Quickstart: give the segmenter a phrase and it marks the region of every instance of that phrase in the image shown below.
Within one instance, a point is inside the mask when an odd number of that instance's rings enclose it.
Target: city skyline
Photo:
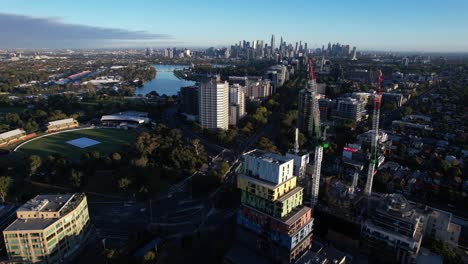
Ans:
[[[0,41],[0,48],[107,48],[158,47],[176,46],[181,47],[218,47],[230,45],[244,39],[251,41],[259,39],[268,43],[272,34],[276,35],[276,43],[281,37],[289,43],[299,41],[308,42],[310,48],[318,48],[330,42],[349,43],[363,50],[398,51],[451,52],[468,52],[468,36],[460,33],[468,26],[468,19],[462,12],[468,8],[468,3],[461,1],[429,1],[422,5],[412,2],[394,1],[387,3],[375,3],[370,1],[331,3],[323,3],[300,1],[293,5],[278,5],[263,1],[253,3],[241,0],[235,3],[218,3],[214,1],[204,1],[195,3],[179,1],[169,3],[142,1],[127,3],[120,2],[109,5],[105,3],[97,3],[85,0],[76,5],[66,2],[51,1],[31,2],[6,0],[0,9],[0,20],[2,25],[10,25],[0,30],[3,37]]]

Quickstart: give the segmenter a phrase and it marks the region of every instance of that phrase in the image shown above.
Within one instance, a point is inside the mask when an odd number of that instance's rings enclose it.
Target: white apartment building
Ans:
[[[211,129],[228,129],[229,125],[229,85],[227,81],[221,82],[218,77],[217,79],[211,79],[208,81],[200,83],[199,96],[199,118],[200,124],[202,128]]]
[[[241,119],[246,115],[245,106],[245,87],[242,86],[238,84],[234,84],[229,87],[229,124],[232,125],[237,125],[237,122]]]

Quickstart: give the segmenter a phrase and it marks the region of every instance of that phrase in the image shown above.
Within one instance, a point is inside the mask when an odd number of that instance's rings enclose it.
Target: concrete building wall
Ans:
[[[237,125],[238,121],[242,119],[246,115],[245,106],[245,87],[241,86],[238,84],[234,84],[229,87],[229,124],[232,125]]]
[[[244,168],[244,173],[249,176],[256,176],[267,181],[277,184],[281,183],[289,179],[294,176],[293,173],[294,163],[293,159],[280,163],[272,162],[247,155],[245,155],[243,164]]]
[[[200,83],[199,96],[199,116],[200,124],[202,128],[211,129],[228,129],[229,125],[229,86],[228,82],[219,82],[214,79],[204,82]]]
[[[306,237],[312,232],[313,226],[313,220],[310,220],[307,224],[303,225],[301,229],[291,236],[275,231],[263,232],[264,228],[260,224],[245,217],[240,213],[238,213],[237,218],[237,223],[254,232],[260,234],[268,236],[272,241],[276,242],[285,247],[289,249],[293,249],[296,246]]]
[[[302,205],[303,199],[303,190],[301,187],[297,187],[291,191],[295,193],[291,195],[288,194],[288,198],[283,200],[278,200],[274,202],[265,199],[254,195],[245,191],[242,191],[241,198],[242,203],[253,207],[261,211],[274,217],[281,218],[288,214],[294,209],[300,205]]]
[[[289,216],[285,219],[274,218],[251,207],[243,205],[240,211],[243,217],[255,222],[258,223],[265,228],[273,231],[291,236],[297,232],[312,219],[311,209],[307,207],[303,207],[295,213]]]
[[[291,190],[296,187],[296,183],[297,177],[293,177],[286,181],[276,186],[272,185],[263,184],[258,180],[241,174],[238,178],[238,188],[245,191],[266,199],[274,201],[281,197],[287,193]]]

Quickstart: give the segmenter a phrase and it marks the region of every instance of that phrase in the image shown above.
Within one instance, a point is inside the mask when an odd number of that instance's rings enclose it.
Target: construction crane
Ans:
[[[365,187],[364,192],[365,195],[370,196],[372,191],[372,187],[373,179],[375,173],[376,165],[378,162],[378,144],[379,128],[379,124],[381,101],[381,89],[382,73],[379,69],[376,84],[376,93],[374,96],[374,107],[372,121],[372,131],[370,155],[370,159],[367,178]]]
[[[321,174],[321,166],[323,155],[323,148],[328,146],[328,144],[324,143],[325,139],[321,136],[320,117],[320,111],[319,111],[317,95],[318,96],[316,79],[314,69],[314,64],[312,56],[309,56],[308,61],[308,89],[310,89],[312,96],[312,114],[311,116],[314,128],[314,138],[317,144],[316,144],[314,156],[314,163],[311,182],[311,198],[310,205],[312,209],[316,204],[318,199],[320,178]],[[326,136],[326,128],[324,134]]]

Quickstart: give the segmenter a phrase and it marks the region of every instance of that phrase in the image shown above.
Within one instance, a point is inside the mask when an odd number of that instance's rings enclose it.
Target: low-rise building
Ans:
[[[382,196],[377,202],[376,206],[370,209],[370,217],[362,224],[361,235],[361,243],[363,251],[370,256],[371,260],[376,260],[380,263],[398,263],[407,264],[416,263],[423,236],[424,218],[401,194],[388,194]]]
[[[395,130],[395,128],[408,129],[422,130],[433,131],[433,129],[430,125],[424,124],[420,124],[398,120],[393,120],[392,122],[392,126]]]
[[[0,146],[6,146],[10,144],[18,141],[22,139],[26,136],[26,132],[22,129],[17,129],[13,130],[6,132],[0,134]]]
[[[459,247],[458,246],[458,242],[460,237],[461,230],[461,226],[452,222],[452,214],[448,212],[431,207],[427,207],[427,221],[425,226],[424,233],[425,237],[442,241],[455,248]]]
[[[3,234],[9,259],[13,263],[59,263],[68,262],[73,255],[78,250],[85,240],[87,236],[89,228],[89,216],[86,196],[82,193],[76,193],[72,194],[48,195],[39,195],[27,202],[16,211],[16,220],[3,230]]]
[[[366,112],[365,109],[365,103],[356,99],[352,98],[337,98],[335,109],[332,110],[332,118],[336,120],[341,120],[357,122],[361,121],[364,117]]]
[[[146,112],[127,111],[125,112],[120,112],[115,114],[109,115],[103,115],[100,120],[102,125],[105,126],[121,128],[136,128],[140,126],[145,124],[149,124],[151,120]]]
[[[79,127],[79,123],[74,119],[72,118],[68,118],[66,119],[65,119],[53,121],[48,122],[46,126],[47,128],[47,132],[53,132],[67,129]]]
[[[262,80],[261,78],[256,78],[258,79],[246,79],[246,83],[245,88],[246,86],[245,94],[246,92],[246,97],[250,99],[251,100],[264,100],[271,96],[272,92],[272,90],[271,83],[269,79]]]

